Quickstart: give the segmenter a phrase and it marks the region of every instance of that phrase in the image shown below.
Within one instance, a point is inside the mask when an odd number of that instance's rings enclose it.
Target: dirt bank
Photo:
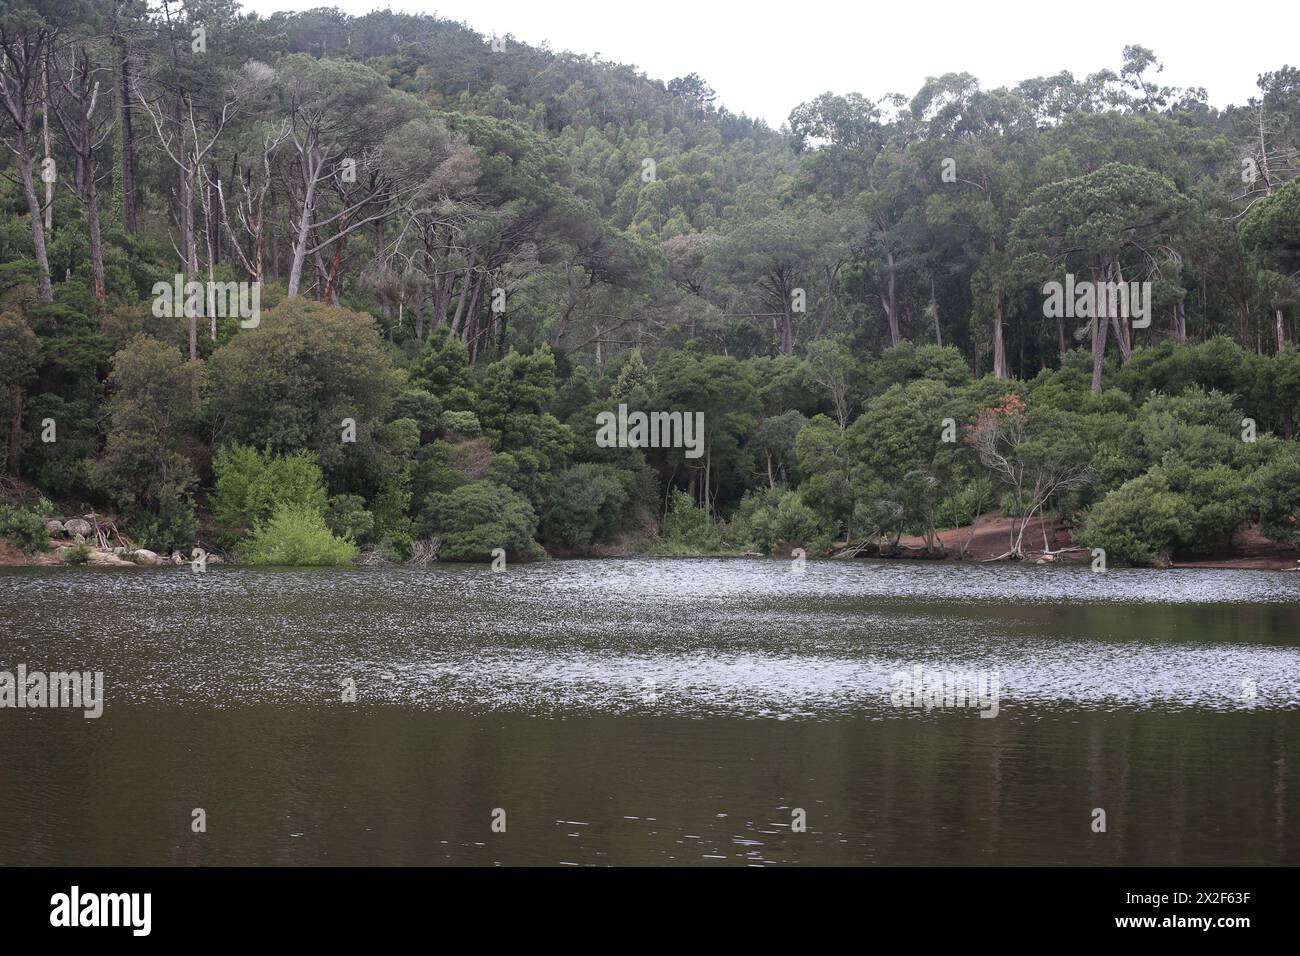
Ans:
[[[1190,555],[1173,557],[1172,567],[1231,568],[1282,570],[1296,568],[1300,555],[1300,549],[1266,539],[1253,525],[1244,525],[1234,536],[1228,548],[1214,556]],[[965,561],[987,561],[996,558],[1008,551],[1015,526],[1014,519],[994,514],[983,516],[972,526],[942,532],[938,535],[951,559],[956,559],[965,545]],[[1032,519],[1023,538],[1026,561],[1039,561],[1047,550],[1059,553],[1051,560],[1055,563],[1089,563],[1092,556],[1088,550],[1064,551],[1077,545],[1058,517]],[[906,550],[900,557],[921,557],[925,543],[922,537],[905,536],[899,542]]]

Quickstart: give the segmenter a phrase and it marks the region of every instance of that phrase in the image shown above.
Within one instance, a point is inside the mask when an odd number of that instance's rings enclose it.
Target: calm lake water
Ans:
[[[486,566],[341,570],[0,569],[0,670],[103,670],[107,703],[97,721],[70,710],[0,710],[0,864],[1300,864],[1300,574],[1199,570],[1152,571],[876,562],[811,562],[797,575],[785,561],[721,560],[555,561],[492,573]],[[996,676],[997,717],[966,707],[895,707],[892,677],[920,669]],[[206,811],[207,833],[191,832],[193,809]],[[1093,832],[1094,808],[1106,811],[1106,832]],[[496,809],[504,810],[505,833],[492,832]]]

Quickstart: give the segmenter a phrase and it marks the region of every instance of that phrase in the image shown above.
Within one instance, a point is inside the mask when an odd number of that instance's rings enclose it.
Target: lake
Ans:
[[[330,570],[0,568],[0,671],[103,671],[106,702],[98,720],[69,709],[0,709],[0,864],[705,864],[1300,864],[1300,575],[1261,571],[1143,570],[875,561],[793,563],[753,559],[629,559],[512,565],[499,574],[483,566]],[[897,693],[904,676],[942,674],[986,677],[995,708]],[[196,809],[203,810],[207,832],[192,832]]]

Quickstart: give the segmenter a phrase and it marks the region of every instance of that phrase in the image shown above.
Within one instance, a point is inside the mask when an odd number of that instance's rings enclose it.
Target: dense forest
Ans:
[[[1300,69],[1270,64],[1248,104],[1212,109],[1203,90],[1162,86],[1156,53],[1136,44],[1116,50],[1118,64],[1081,79],[1064,72],[989,91],[967,73],[936,76],[912,95],[828,91],[797,106],[780,130],[726,109],[699,74],[660,82],[626,65],[480,34],[449,20],[382,12],[354,18],[329,9],[256,18],[230,0],[12,0],[0,6],[0,385],[9,426],[1,431],[0,536],[29,551],[49,550],[48,518],[92,513],[111,521],[129,552],[204,549],[256,564],[463,560],[597,553],[835,550],[888,554],[908,534],[939,550],[938,532],[997,511],[1013,520],[1006,557],[1029,554],[1028,519],[1058,514],[1082,548],[1103,548],[1113,563],[1164,564],[1177,554],[1217,554],[1247,522],[1277,542],[1300,542],[1300,348]],[[603,447],[595,441],[597,415],[620,408],[705,413],[703,449]],[[1146,289],[1145,308],[1049,309],[1047,288],[1077,281]]]

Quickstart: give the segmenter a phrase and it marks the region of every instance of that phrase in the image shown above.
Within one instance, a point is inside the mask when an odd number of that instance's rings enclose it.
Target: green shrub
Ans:
[[[545,553],[534,540],[538,520],[529,503],[506,487],[487,481],[475,481],[460,486],[448,493],[436,493],[429,496],[420,521],[420,537],[436,537],[441,540],[440,559],[454,561],[490,561],[494,549],[502,547],[511,558],[541,558]]]
[[[235,443],[222,447],[215,456],[213,465],[216,478],[212,501],[214,516],[221,528],[222,544],[231,545],[248,529],[264,523],[283,505],[298,505],[323,514],[328,506],[321,469],[313,452],[301,451],[279,456]]]
[[[369,541],[374,531],[375,523],[373,514],[366,508],[364,499],[357,495],[337,495],[329,498],[328,509],[325,515],[326,524],[335,535],[360,543]]]
[[[91,547],[83,540],[78,540],[74,546],[61,548],[59,553],[62,560],[71,564],[83,564],[87,562],[91,553]]]
[[[664,522],[663,535],[668,545],[697,553],[717,550],[721,544],[721,530],[706,509],[697,506],[690,495],[679,489],[674,489],[671,496],[669,510]]]
[[[634,473],[609,465],[583,463],[570,468],[557,479],[547,497],[547,507],[541,518],[542,540],[572,547],[586,546],[596,539],[612,535],[619,530],[631,501],[630,494],[637,479]]]
[[[349,565],[358,552],[353,541],[338,537],[331,533],[320,513],[301,504],[286,504],[278,507],[270,521],[257,527],[252,537],[243,550],[241,557],[246,563],[254,565],[300,566]]]
[[[777,486],[760,493],[747,495],[741,504],[738,522],[749,543],[764,553],[772,553],[779,543],[802,546],[815,542],[822,530],[816,513],[804,503],[796,492]]]
[[[1260,524],[1260,532],[1274,540],[1300,546],[1300,449],[1294,443],[1286,443],[1272,460],[1251,475],[1247,483],[1253,504],[1253,512]]]
[[[443,413],[441,419],[441,425],[445,432],[464,437],[473,437],[481,434],[481,426],[478,418],[473,412],[465,411],[450,410]]]
[[[993,504],[994,496],[992,485],[988,478],[981,477],[966,483],[954,494],[940,502],[935,515],[936,526],[940,528],[956,528],[971,525],[981,513],[987,513]]]
[[[1184,496],[1172,492],[1165,477],[1157,471],[1129,481],[1110,493],[1091,509],[1084,523],[1080,539],[1087,548],[1104,548],[1108,562],[1138,565],[1166,565],[1172,553],[1186,534],[1184,518],[1191,506]]]
[[[11,540],[13,544],[26,553],[33,554],[43,551],[48,544],[49,536],[45,526],[51,512],[50,503],[42,498],[33,508],[22,508],[12,505],[0,503],[0,538]]]
[[[181,550],[187,554],[197,537],[199,525],[198,518],[189,495],[168,488],[164,490],[154,510],[138,509],[131,514],[129,525],[132,539],[141,546],[159,553]]]
[[[443,412],[441,404],[436,396],[426,390],[414,388],[401,391],[395,400],[391,415],[392,419],[409,419],[416,422],[422,434],[430,437],[440,426]]]

